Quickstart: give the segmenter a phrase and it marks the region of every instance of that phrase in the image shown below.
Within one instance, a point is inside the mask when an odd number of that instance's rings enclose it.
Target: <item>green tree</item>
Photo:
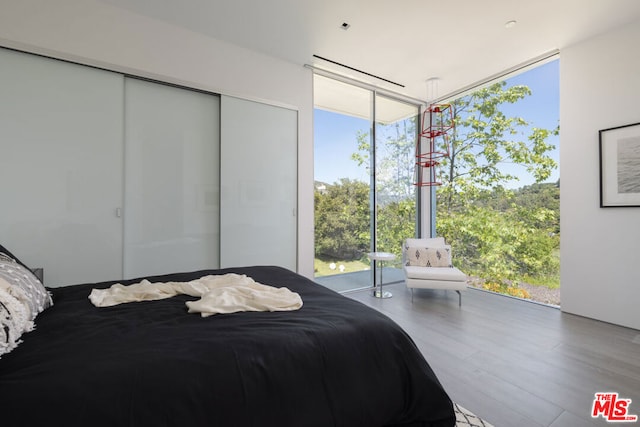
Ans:
[[[436,171],[443,185],[437,189],[437,234],[445,237],[452,244],[455,263],[468,273],[500,283],[514,283],[525,278],[558,276],[559,218],[559,184],[536,184],[514,191],[506,189],[506,184],[517,178],[505,171],[504,165],[509,163],[523,166],[538,182],[546,180],[556,165],[548,153],[553,148],[547,141],[550,136],[558,133],[558,128],[551,130],[532,128],[522,117],[508,117],[500,110],[504,104],[517,102],[532,93],[526,86],[506,87],[506,83],[498,83],[455,101],[452,105],[455,126],[449,148],[450,156],[442,159]],[[417,117],[390,124],[376,124],[376,189],[377,236],[376,249],[400,254],[402,240],[415,234],[416,215],[414,178]],[[316,253],[320,257],[349,260],[357,259],[370,250],[371,187],[368,183],[344,179],[315,193],[316,221]],[[367,131],[356,135],[360,148],[351,156],[358,164],[368,166],[370,161],[371,137]],[[439,146],[437,151],[444,151],[445,147]]]
[[[415,235],[416,219],[416,189],[413,183],[415,168],[415,147],[417,136],[417,128],[418,116],[386,124],[382,123],[376,123],[376,180],[375,186],[376,214],[377,221],[376,228],[376,250],[394,253],[397,257],[395,264],[399,267],[401,263],[401,255],[402,241],[406,238]],[[352,159],[362,166],[370,167],[371,139],[369,132],[360,132],[356,135],[358,143],[358,151],[352,154]]]
[[[520,204],[514,202],[515,193],[505,188],[506,184],[518,178],[505,171],[504,165],[509,163],[521,166],[539,182],[548,178],[557,165],[548,153],[554,147],[547,142],[548,137],[558,133],[559,129],[549,130],[529,127],[529,123],[522,117],[508,117],[499,108],[506,103],[515,103],[532,93],[527,86],[506,87],[506,82],[500,82],[452,102],[454,126],[449,147],[439,145],[438,150],[448,150],[451,155],[442,159],[437,171],[442,186],[437,188],[437,234],[446,237],[452,245],[455,259],[467,272],[499,283],[514,282],[532,275],[548,274],[548,268],[556,269],[559,225],[557,211],[534,203]]]
[[[556,283],[559,270],[559,262],[556,252],[559,246],[559,235],[537,225],[548,221],[549,217],[555,216],[555,212],[542,207],[532,208],[513,207],[504,212],[486,207],[470,205],[469,209],[438,216],[438,234],[445,236],[452,245],[455,264],[468,274],[500,283],[510,282],[513,284],[534,277],[540,280],[547,280],[549,285]]]
[[[397,201],[415,197],[415,188],[413,184],[414,171],[417,117],[413,117],[387,124],[376,123],[376,188],[378,200],[383,203],[389,200]],[[358,151],[352,154],[351,158],[360,166],[364,166],[370,169],[371,139],[370,133],[359,131],[356,136],[358,143]]]
[[[369,249],[370,232],[369,223],[369,186],[365,183],[355,180],[344,178],[333,185],[326,185],[326,190],[321,191],[316,189],[314,193],[315,215],[315,254],[321,258],[331,258],[347,260],[360,259]]]
[[[400,268],[402,261],[402,245],[405,238],[415,236],[416,218],[416,204],[414,198],[407,197],[401,200],[388,202],[378,207],[377,238],[377,250],[387,252],[393,253],[397,256],[395,262],[388,265],[394,265]]]
[[[546,180],[557,166],[555,162],[548,154],[554,147],[547,142],[549,136],[558,134],[559,128],[552,130],[529,127],[529,123],[522,117],[508,117],[499,108],[506,103],[514,104],[532,93],[527,86],[519,85],[507,87],[504,80],[452,102],[454,127],[449,147],[440,145],[439,150],[449,150],[450,156],[443,158],[437,170],[439,180],[442,184],[437,193],[438,208],[447,210],[462,209],[479,200],[487,193],[483,190],[505,191],[505,184],[519,178],[505,171],[504,164],[514,164],[523,167],[539,182]]]
[[[487,198],[476,203],[478,205],[492,208],[504,212],[515,207],[522,207],[531,210],[537,210],[544,208],[549,214],[543,215],[544,221],[536,220],[534,224],[538,229],[545,229],[552,233],[556,234],[560,232],[559,225],[560,198],[559,181],[554,183],[537,183],[523,187],[508,193],[500,195],[499,193],[494,192]],[[542,218],[539,214],[530,218]]]

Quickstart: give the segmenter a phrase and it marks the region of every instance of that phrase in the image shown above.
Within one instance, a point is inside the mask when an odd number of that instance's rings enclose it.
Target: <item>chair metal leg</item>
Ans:
[[[455,290],[459,297],[459,307],[461,307],[461,298],[462,296],[460,290]],[[413,304],[414,298],[414,288],[410,288],[411,292],[411,301]]]

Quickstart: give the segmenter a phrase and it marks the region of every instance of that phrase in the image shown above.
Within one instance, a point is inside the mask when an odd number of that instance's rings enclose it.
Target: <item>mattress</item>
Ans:
[[[385,315],[288,270],[273,265],[179,273],[146,278],[152,282],[187,281],[211,274],[242,273],[265,285],[284,287],[299,294],[304,304],[298,311],[242,312],[204,317],[188,312],[185,303],[196,298],[185,295],[154,301],[144,301],[97,308],[87,298],[92,289],[105,289],[115,282],[74,285],[50,289],[55,304],[38,315],[35,330],[23,335],[21,345],[0,358],[0,423],[6,427],[21,426],[242,426],[317,427],[450,426],[456,425],[452,403],[430,366],[406,332]],[[141,279],[119,282],[130,285]]]

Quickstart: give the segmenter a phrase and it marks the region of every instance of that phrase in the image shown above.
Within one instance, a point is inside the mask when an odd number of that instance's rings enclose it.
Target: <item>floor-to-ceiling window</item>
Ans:
[[[320,283],[339,291],[370,287],[373,279],[371,263],[366,254],[372,251],[392,252],[397,255],[396,263],[386,263],[384,282],[401,280],[400,261],[402,239],[414,236],[417,224],[417,192],[413,184],[414,156],[420,106],[380,94],[375,91],[317,75],[314,82],[315,104],[314,124],[315,156],[315,276]]]
[[[402,240],[416,236],[417,214],[417,189],[414,181],[415,161],[415,148],[419,123],[419,110],[418,106],[375,94],[375,157],[374,184],[375,228],[373,247],[377,251],[389,252],[396,255],[396,261],[390,265],[400,266]]]
[[[437,168],[438,180],[444,184],[433,189],[437,194],[435,225],[436,233],[451,242],[454,264],[471,276],[470,285],[554,305],[560,305],[559,244],[560,240],[559,122],[559,59],[552,58],[548,62],[486,85],[468,94],[446,102],[452,106],[456,125],[447,149],[451,153]]]

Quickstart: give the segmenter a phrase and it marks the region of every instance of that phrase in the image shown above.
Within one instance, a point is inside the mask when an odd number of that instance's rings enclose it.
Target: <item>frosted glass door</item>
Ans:
[[[123,148],[122,131],[123,76],[113,73],[0,48],[0,242],[32,268],[43,267],[46,286],[55,286],[122,278],[122,221],[116,214],[122,203]]]
[[[295,271],[297,264],[297,111],[230,97],[223,96],[221,110],[222,123],[221,136],[221,267],[254,265],[279,265]]]
[[[141,80],[127,78],[125,82],[126,93],[125,112],[125,221],[124,274],[126,278],[219,267],[219,180],[220,100],[217,96]]]

